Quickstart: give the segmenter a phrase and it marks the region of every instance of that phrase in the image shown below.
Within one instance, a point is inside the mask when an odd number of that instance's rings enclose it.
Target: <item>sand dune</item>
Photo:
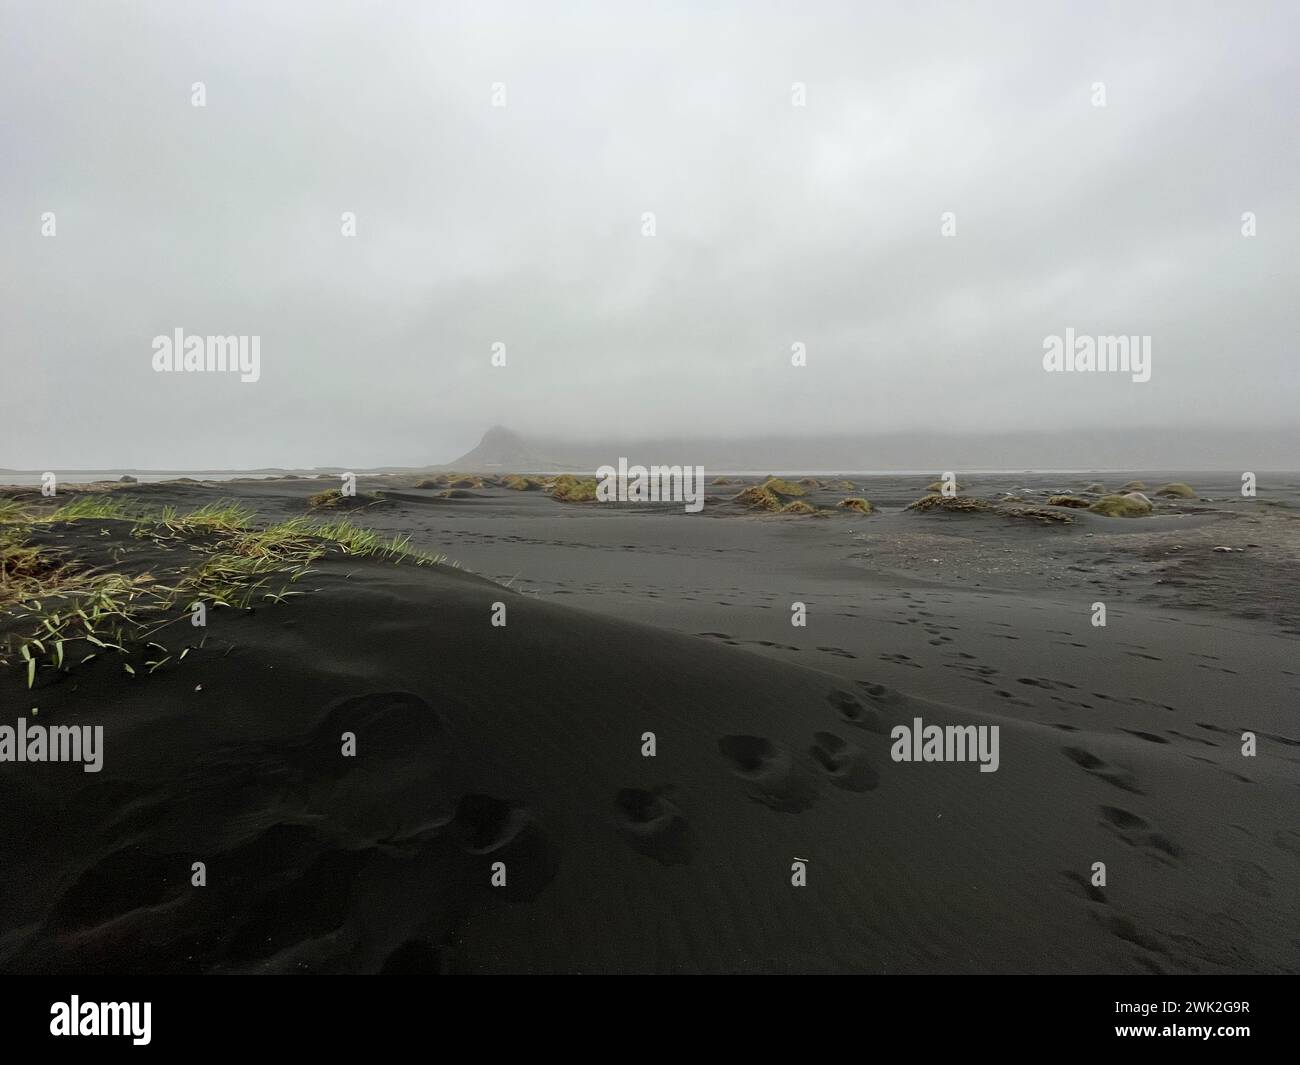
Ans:
[[[1101,639],[1065,619],[1061,599],[956,588],[863,568],[851,529],[881,518],[846,514],[813,527],[772,516],[693,520],[677,512],[584,509],[505,489],[481,499],[428,501],[409,492],[371,516],[414,531],[423,542],[521,566],[572,593],[567,602],[530,579],[510,589],[462,570],[332,556],[314,563],[300,597],[248,611],[216,610],[184,662],[139,678],[101,659],[25,691],[16,673],[0,678],[5,721],[38,707],[40,720],[105,726],[105,767],[93,775],[74,765],[6,766],[0,777],[0,892],[6,899],[0,965],[7,972],[518,972],[995,972],[1294,971],[1300,841],[1293,804],[1300,740],[1286,706],[1265,704],[1295,678],[1271,677],[1232,704],[1196,695],[1217,640],[1219,669],[1242,667],[1253,650],[1274,653],[1263,631],[1188,639],[1163,616],[1129,607],[1130,630]],[[916,721],[1000,728],[1000,768],[892,761],[890,730]],[[78,526],[85,543],[120,542],[138,568],[166,568],[168,550],[130,541],[124,522]],[[310,486],[248,487],[262,514],[294,513]],[[813,603],[814,624],[800,631],[788,622],[790,595]],[[488,526],[490,507],[532,507],[528,522]],[[1260,757],[1240,758],[1241,727],[1261,730]],[[1076,662],[1051,641],[1089,643]],[[191,886],[193,862],[206,863],[207,886]],[[1091,885],[1095,861],[1107,863],[1107,887]],[[805,862],[806,887],[791,884],[794,861]],[[492,626],[494,603],[506,604],[507,625]],[[1030,526],[1023,537],[1054,537],[1059,530]]]

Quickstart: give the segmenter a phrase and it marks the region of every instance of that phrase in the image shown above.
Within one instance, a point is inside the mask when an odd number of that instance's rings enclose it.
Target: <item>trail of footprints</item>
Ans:
[[[813,733],[808,751],[812,764],[811,768],[795,760],[793,753],[763,737],[744,735],[725,736],[719,742],[719,751],[730,764],[734,774],[745,782],[751,798],[775,810],[794,812],[809,808],[820,793],[820,778],[839,788],[857,793],[872,790],[879,784],[879,774],[870,764],[863,748],[836,733],[826,730]],[[885,731],[879,712],[851,693],[835,689],[827,698],[846,725],[881,734]],[[859,682],[873,697],[886,699],[893,694],[882,686]]]
[[[718,742],[718,752],[752,800],[777,812],[798,813],[811,807],[821,795],[823,782],[850,792],[867,792],[878,787],[879,775],[862,747],[834,731],[821,730],[811,733],[807,762],[796,758],[793,751],[765,737],[745,734],[724,735]],[[666,865],[686,864],[695,856],[696,837],[682,809],[671,800],[672,785],[664,785],[654,789],[624,788],[614,797],[615,822],[624,841],[637,851]],[[836,689],[827,698],[847,726],[884,735],[885,729],[879,711],[852,693]],[[870,699],[884,705],[902,701],[903,697],[881,685],[858,681]]]

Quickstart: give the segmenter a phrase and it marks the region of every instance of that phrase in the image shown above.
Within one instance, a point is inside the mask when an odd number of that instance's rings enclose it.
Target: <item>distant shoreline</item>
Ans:
[[[517,468],[504,466],[479,469],[431,466],[348,470],[315,468],[296,470],[151,470],[129,469],[90,470],[76,469],[44,471],[0,469],[0,487],[28,487],[40,484],[44,472],[53,472],[62,484],[116,483],[127,475],[142,483],[157,483],[187,478],[204,481],[268,480],[333,478],[350,471],[359,477],[395,476],[452,470],[465,473],[513,473],[550,476],[565,473],[593,474],[594,470],[576,467]],[[980,468],[952,466],[953,472],[971,475],[1005,476],[1084,475],[1159,475],[1164,480],[1185,479],[1202,474],[1240,473],[1238,468],[1116,467],[1044,468]],[[705,467],[709,476],[741,477],[794,476],[854,477],[937,476],[940,471],[930,468],[886,469],[875,470],[788,468],[738,469]],[[1300,476],[1300,470],[1260,469],[1251,472],[1268,475]]]

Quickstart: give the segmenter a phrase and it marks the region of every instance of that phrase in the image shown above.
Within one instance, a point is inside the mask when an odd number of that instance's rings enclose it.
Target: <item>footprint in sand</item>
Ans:
[[[1239,887],[1260,898],[1271,898],[1273,893],[1268,884],[1273,878],[1269,872],[1262,867],[1252,862],[1239,860],[1232,860],[1228,863],[1233,872],[1234,880]]]
[[[1063,870],[1061,874],[1083,889],[1091,901],[1106,903],[1106,897],[1103,889],[1094,885],[1088,877],[1075,870]]]
[[[1146,829],[1150,826],[1142,817],[1122,809],[1103,805],[1100,809],[1105,821],[1122,831],[1127,832]]]
[[[1084,749],[1075,747],[1065,747],[1061,752],[1086,771],[1125,791],[1137,794],[1144,794],[1131,773],[1118,767],[1113,766]]]
[[[390,953],[380,968],[380,975],[442,975],[451,973],[448,948],[435,946],[428,940],[423,938],[415,938],[406,941]]]
[[[851,693],[838,689],[833,691],[826,697],[844,721],[856,727],[881,734],[886,732],[880,713],[876,709],[864,706],[861,700]]]
[[[1148,742],[1159,744],[1169,744],[1168,740],[1162,736],[1144,731],[1122,728],[1120,730]]]
[[[1293,830],[1278,830],[1273,837],[1272,844],[1295,857],[1300,858],[1300,832]]]
[[[509,891],[513,898],[530,898],[541,892],[557,873],[557,862],[546,837],[528,807],[483,794],[467,794],[462,797],[450,826],[450,835],[464,853],[473,856],[488,856],[507,865],[509,873]],[[484,877],[480,885],[486,891],[495,891]]]
[[[487,854],[504,848],[525,831],[532,819],[526,808],[489,796],[477,794],[466,794],[460,801],[452,824],[465,850],[472,854]]]
[[[896,690],[885,685],[860,679],[856,683],[864,690],[874,703],[881,706],[896,707],[902,707],[907,701],[907,697]]]
[[[670,788],[664,787],[652,791],[632,788],[622,789],[615,798],[618,828],[624,839],[636,850],[666,865],[688,864],[693,857],[695,846],[694,836],[681,810],[663,795]]]
[[[1160,954],[1166,953],[1164,947],[1153,937],[1141,931],[1132,919],[1118,914],[1113,914],[1104,918],[1094,914],[1114,937],[1148,951]]]
[[[781,812],[799,812],[811,806],[817,797],[817,786],[810,773],[795,764],[789,752],[776,746],[766,738],[746,735],[724,736],[719,742],[719,751],[731,763],[734,774],[748,783],[750,798]]]
[[[471,787],[470,774],[441,714],[421,698],[407,691],[371,692],[338,700],[326,707],[306,741],[291,749],[287,763],[302,776],[300,785],[312,813],[323,816],[365,838],[398,838],[447,822],[453,815],[457,800]],[[340,738],[346,732],[355,736],[356,757],[340,758]]]
[[[1124,809],[1102,805],[1100,809],[1104,823],[1108,824],[1130,846],[1148,848],[1175,859],[1181,855],[1181,849],[1161,833],[1150,831],[1151,825],[1140,816]]]
[[[150,909],[185,894],[185,882],[175,874],[185,867],[182,855],[166,855],[135,846],[128,846],[107,855],[88,867],[57,900],[48,919],[48,930],[63,935],[93,927],[134,910]]]
[[[867,762],[866,753],[859,747],[830,732],[818,732],[814,734],[815,743],[810,749],[810,754],[835,786],[858,792],[872,790],[878,786],[879,780],[878,772]]]

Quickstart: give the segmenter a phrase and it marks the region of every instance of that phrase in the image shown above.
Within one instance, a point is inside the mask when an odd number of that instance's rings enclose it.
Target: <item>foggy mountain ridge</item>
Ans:
[[[1291,470],[1300,466],[1300,429],[1205,430],[1195,435],[1179,429],[1147,429],[1118,432],[1063,430],[1046,437],[1029,431],[997,433],[937,433],[920,430],[882,434],[836,434],[815,436],[715,438],[646,438],[600,443],[549,438],[527,439],[501,426],[493,426],[472,450],[439,467],[474,472],[509,470],[523,472],[563,469],[590,471],[624,457],[632,464],[703,465],[706,470],[761,473],[776,469],[810,471],[1045,469]]]

